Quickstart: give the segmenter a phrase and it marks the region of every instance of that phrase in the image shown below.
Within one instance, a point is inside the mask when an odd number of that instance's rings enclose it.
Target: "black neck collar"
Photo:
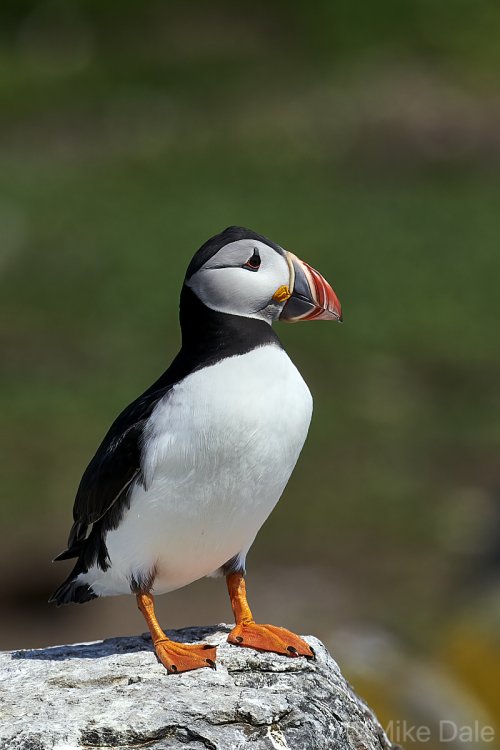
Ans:
[[[217,312],[204,305],[190,288],[184,285],[181,292],[180,305],[180,321],[182,336],[182,344],[181,349],[169,368],[149,390],[155,391],[179,381],[192,372],[212,365],[225,358],[246,353],[261,346],[270,345],[283,346],[270,324],[262,320]]]
[[[182,351],[191,356],[211,357],[216,355],[217,359],[244,353],[256,347],[268,344],[280,344],[278,337],[269,323],[262,320],[234,315],[215,311],[206,306],[188,286],[184,285],[182,289],[180,303],[180,322],[182,334]]]

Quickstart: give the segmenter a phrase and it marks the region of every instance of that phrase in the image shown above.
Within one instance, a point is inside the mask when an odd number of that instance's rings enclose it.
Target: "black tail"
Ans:
[[[75,569],[63,583],[56,590],[49,599],[49,603],[55,603],[59,606],[64,604],[75,603],[84,603],[98,597],[89,585],[77,581],[76,577],[81,571]]]
[[[54,558],[52,562],[63,561],[69,559],[77,558],[80,554],[82,550],[82,543],[71,547],[65,550]]]
[[[95,524],[87,538],[78,538],[81,524],[75,523],[71,531],[67,549],[54,558],[54,562],[73,558],[77,558],[76,562],[72,571],[66,579],[50,597],[49,602],[59,605],[73,603],[84,603],[97,597],[91,586],[78,580],[80,574],[87,572],[97,560],[104,571],[108,567],[106,557],[108,553],[104,544],[102,552],[99,546],[101,539],[99,523]],[[100,553],[102,558],[98,558]]]

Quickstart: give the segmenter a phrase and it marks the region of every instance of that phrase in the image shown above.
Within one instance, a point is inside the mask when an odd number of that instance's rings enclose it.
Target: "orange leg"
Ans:
[[[153,595],[148,594],[137,594],[137,600],[138,606],[144,617],[150,631],[156,655],[161,663],[165,666],[169,674],[183,672],[205,667],[215,668],[216,648],[206,644],[185,644],[176,642],[169,639],[162,630],[155,616]]]
[[[233,573],[226,577],[230,599],[236,623],[228,638],[229,642],[235,645],[253,648],[262,651],[269,651],[294,657],[303,656],[314,658],[314,653],[310,646],[297,635],[286,629],[277,626],[256,624],[247,601],[245,580],[241,573]]]

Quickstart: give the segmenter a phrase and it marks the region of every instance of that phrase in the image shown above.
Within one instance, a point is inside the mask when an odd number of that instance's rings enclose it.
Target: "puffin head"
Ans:
[[[195,254],[188,268],[184,282],[206,307],[219,312],[263,320],[271,324],[277,319],[292,322],[303,320],[331,320],[342,321],[341,305],[331,286],[317,271],[296,256],[260,234],[242,227],[231,226],[207,241]]]

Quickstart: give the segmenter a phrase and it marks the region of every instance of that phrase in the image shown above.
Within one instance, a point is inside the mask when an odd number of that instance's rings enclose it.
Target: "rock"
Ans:
[[[323,645],[313,637],[306,637],[318,656],[315,661],[261,653],[227,644],[226,639],[229,626],[189,628],[169,633],[175,639],[186,642],[204,641],[218,645],[217,670],[207,669],[170,676],[156,660],[149,635],[115,638],[98,642],[0,653],[0,749],[5,750],[74,750],[81,748],[146,748],[150,750],[179,749],[189,745],[190,750],[235,750],[240,748],[292,750],[387,750],[391,745],[372,712],[356,695]]]

